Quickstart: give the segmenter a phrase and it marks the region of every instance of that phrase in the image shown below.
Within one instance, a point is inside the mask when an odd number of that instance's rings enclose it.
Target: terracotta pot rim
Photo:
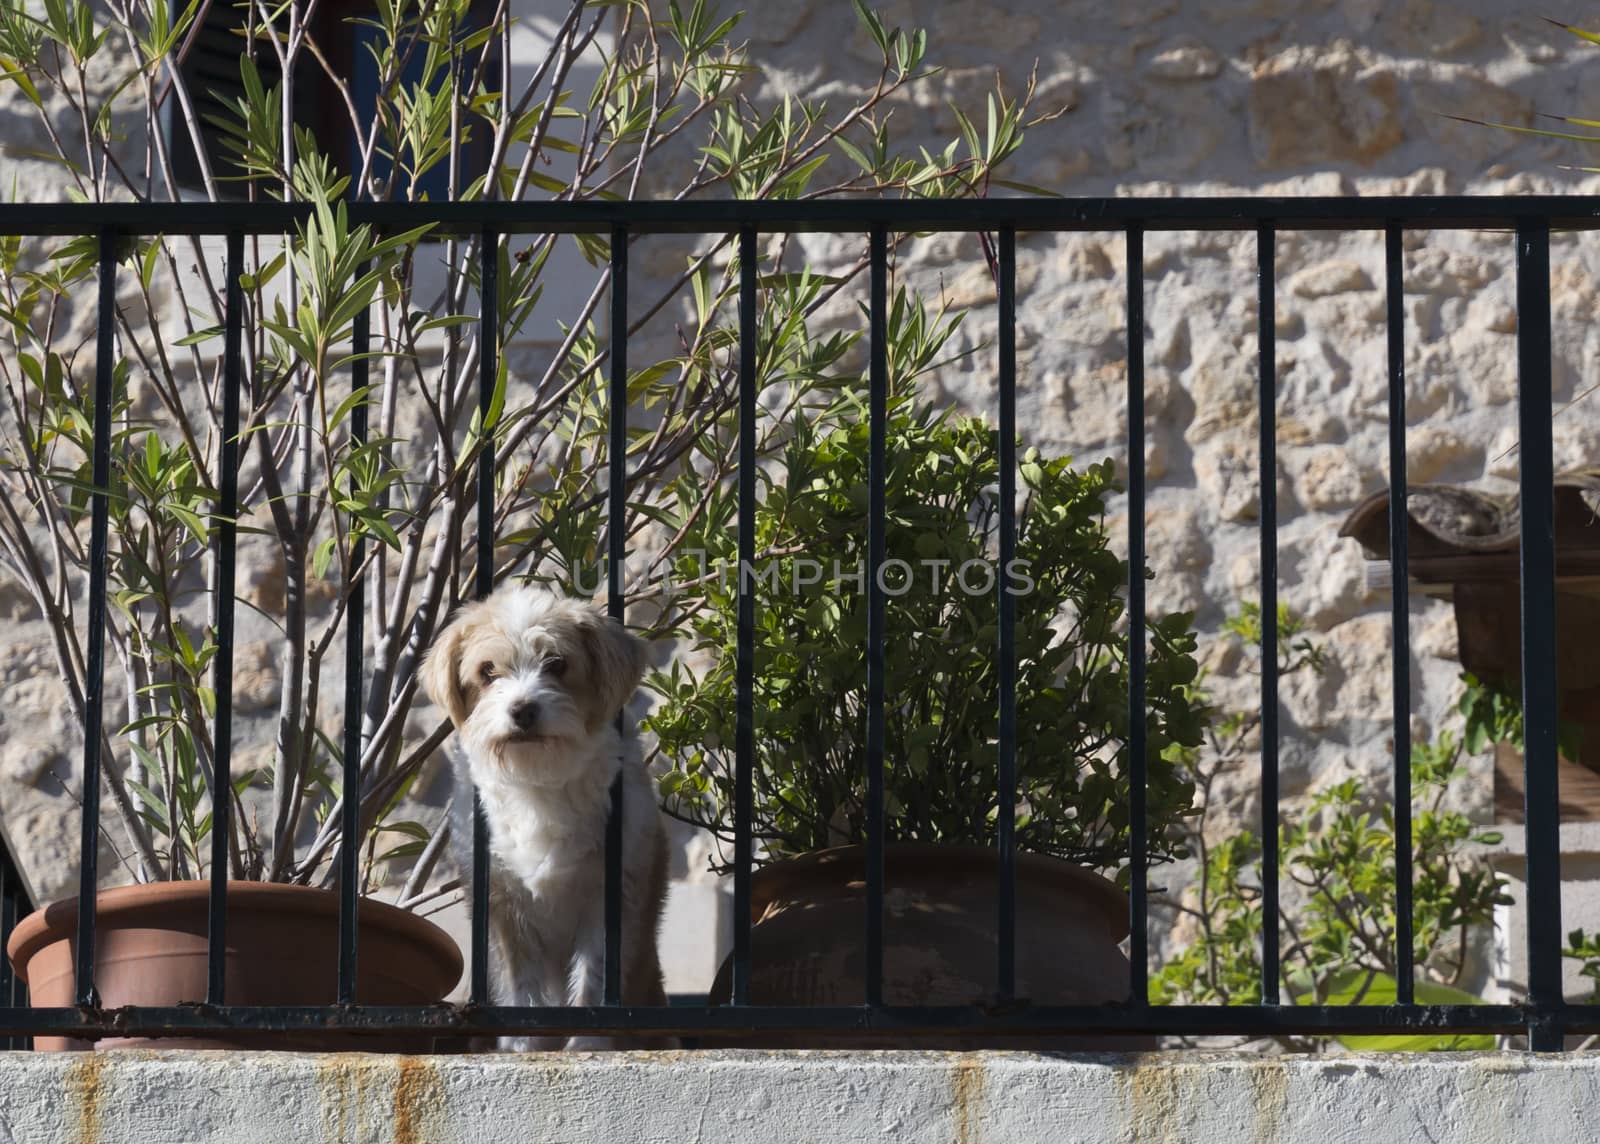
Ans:
[[[751,921],[757,921],[770,903],[782,893],[822,877],[852,876],[852,880],[864,880],[867,848],[859,843],[813,851],[773,862],[754,871],[751,881]],[[1102,909],[1111,926],[1113,940],[1120,941],[1129,934],[1128,896],[1110,880],[1085,867],[1057,857],[1020,851],[1016,857],[1017,881],[1059,886],[1068,883]],[[998,851],[984,846],[919,842],[888,843],[885,848],[885,874],[892,878],[897,866],[925,873],[942,869],[969,869],[976,864],[998,864]]]
[[[95,902],[97,930],[112,924],[127,924],[146,914],[169,914],[174,905],[199,906],[209,904],[210,882],[190,880],[122,886],[98,891]],[[227,898],[230,912],[238,905],[260,915],[277,913],[337,917],[339,912],[339,894],[332,890],[306,886],[228,880]],[[363,897],[358,905],[358,921],[363,928],[389,931],[425,947],[449,964],[457,980],[465,964],[460,950],[451,936],[433,922],[391,904]],[[19,976],[25,981],[28,961],[46,945],[75,937],[79,900],[76,896],[54,901],[17,922],[5,951]]]

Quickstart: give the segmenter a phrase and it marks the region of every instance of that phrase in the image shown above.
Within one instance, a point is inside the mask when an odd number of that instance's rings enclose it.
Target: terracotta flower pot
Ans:
[[[884,999],[890,1005],[952,1005],[992,1002],[996,993],[998,853],[985,848],[912,843],[888,845],[885,857]],[[844,1005],[864,1003],[865,847],[850,846],[811,853],[765,866],[752,875],[751,1003],[777,1005]],[[1128,899],[1113,883],[1081,867],[1050,857],[1023,853],[1017,860],[1016,968],[1018,996],[1039,1004],[1093,1004],[1126,1001],[1129,988],[1129,964],[1118,945],[1128,932]],[[1124,1051],[1156,1047],[1152,1038],[1122,1036],[917,1038],[885,1036],[867,1040],[804,1032],[730,1038],[726,1044],[758,1047],[959,1048],[997,1047]],[[731,960],[722,965],[711,995],[712,1004],[726,1004],[731,996]]]
[[[133,1005],[170,1006],[203,1000],[207,990],[208,882],[187,881],[123,887],[98,893],[94,979],[104,1008]],[[339,902],[336,892],[297,886],[236,882],[229,886],[225,994],[229,1005],[327,1005],[336,1001]],[[439,927],[411,913],[377,901],[362,900],[358,913],[357,1001],[375,1006],[439,1003],[460,978],[463,957],[452,939]],[[17,924],[6,949],[18,976],[27,983],[35,1007],[72,1007],[78,900],[73,898],[51,904]],[[266,1048],[300,1050],[428,1052],[432,1037],[302,1031],[289,1033],[244,1033],[192,1038],[104,1038],[97,1047]],[[41,1036],[35,1047],[47,1051],[90,1049],[96,1042]]]

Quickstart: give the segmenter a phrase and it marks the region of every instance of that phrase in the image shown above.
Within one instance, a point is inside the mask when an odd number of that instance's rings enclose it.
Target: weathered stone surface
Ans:
[[[1187,388],[1195,405],[1195,418],[1185,435],[1192,442],[1202,442],[1229,430],[1253,425],[1258,415],[1256,365],[1241,353],[1226,357],[1211,357],[1198,363],[1187,375]]]
[[[1518,327],[1517,313],[1513,304],[1505,299],[1499,298],[1486,298],[1475,301],[1472,311],[1469,315],[1469,325],[1494,333],[1507,334],[1515,334]]]
[[[948,287],[945,297],[950,306],[963,309],[979,306],[994,305],[998,287],[993,273],[987,264],[980,262],[966,268]],[[1019,252],[1016,264],[1016,287],[1019,296],[1029,293],[1039,278],[1038,259]]]
[[[1335,294],[1372,289],[1372,281],[1363,267],[1353,261],[1333,260],[1310,267],[1295,274],[1286,284],[1289,292],[1303,298],[1320,298]]]
[[[1597,297],[1595,271],[1581,259],[1569,257],[1557,257],[1552,260],[1550,275],[1553,313],[1558,316],[1592,322],[1600,310],[1596,305]]]
[[[1148,510],[1146,514],[1146,531],[1147,551],[1159,578],[1170,571],[1177,572],[1205,570],[1210,564],[1213,556],[1213,548],[1198,513],[1193,508],[1169,506]]]
[[[1510,259],[1492,260],[1480,254],[1439,246],[1430,246],[1407,255],[1404,264],[1404,286],[1407,293],[1425,293],[1442,296],[1470,295],[1483,288],[1502,274],[1511,272]]]
[[[419,1057],[248,1052],[117,1052],[86,1058],[78,1054],[7,1053],[0,1064],[0,1116],[15,1139],[51,1144],[87,1139],[156,1144],[180,1138],[192,1144],[277,1144],[285,1140],[435,1140],[501,1144],[554,1137],[580,1144],[704,1138],[790,1144],[819,1140],[1150,1140],[1402,1140],[1424,1125],[1437,1140],[1583,1140],[1600,1094],[1600,1065],[1584,1054],[1423,1053],[1351,1059],[1321,1054],[1275,1054],[1256,1049],[1237,1052],[1180,1052],[1115,1055],[929,1051],[807,1053],[741,1050],[489,1054]]]
[[[1147,608],[1152,615],[1195,610],[1206,603],[1203,576],[1212,563],[1213,547],[1199,515],[1184,500],[1162,493],[1148,506],[1145,516],[1146,564],[1155,576],[1146,585]],[[1114,550],[1125,557],[1128,520],[1125,511],[1107,517],[1107,525]]]
[[[1531,63],[1546,64],[1562,59],[1561,42],[1553,38],[1551,26],[1544,21],[1526,14],[1516,14],[1496,22],[1496,26],[1503,41],[1518,57]]]
[[[1447,58],[1472,47],[1482,38],[1483,25],[1478,17],[1453,5],[1439,3],[1435,0],[1405,0],[1386,18],[1385,25],[1394,45],[1403,51],[1430,59]]]
[[[52,770],[64,762],[63,743],[58,740],[27,736],[7,740],[4,751],[0,756],[0,776],[26,787],[39,787]]]
[[[1409,480],[1415,483],[1427,483],[1449,476],[1452,470],[1460,471],[1466,464],[1481,463],[1485,447],[1481,441],[1447,428],[1432,426],[1426,426],[1408,433],[1407,442],[1407,473]]]
[[[1219,518],[1225,521],[1252,521],[1257,519],[1260,502],[1259,493],[1258,454],[1254,440],[1235,435],[1231,435],[1195,457],[1195,470],[1199,485]]]
[[[1461,69],[1419,85],[1414,90],[1414,97],[1423,110],[1422,125],[1443,152],[1479,161],[1486,161],[1511,149],[1518,142],[1514,132],[1489,128],[1448,117],[1462,114],[1488,123],[1527,127],[1532,119],[1533,109],[1529,100],[1515,91],[1496,84],[1480,73],[1470,69]]]
[[[1153,78],[1172,81],[1204,80],[1216,77],[1223,69],[1223,61],[1216,51],[1203,42],[1186,37],[1180,37],[1161,46],[1147,65],[1147,73]]]
[[[36,617],[38,613],[37,605],[23,584],[8,575],[0,574],[0,615],[14,623]]]
[[[274,646],[266,641],[254,641],[238,648],[235,655],[234,671],[235,707],[241,711],[254,711],[276,707],[280,699],[281,679],[276,662]]]
[[[930,61],[948,70],[923,90],[884,107],[894,139],[941,149],[954,130],[953,100],[983,125],[983,99],[998,79],[1016,95],[1038,59],[1035,111],[1075,108],[1055,122],[1033,126],[1009,176],[1069,194],[1155,197],[1230,194],[1274,196],[1596,192],[1600,178],[1565,169],[1593,159],[1563,146],[1449,120],[1441,113],[1523,124],[1533,109],[1589,115],[1600,103],[1600,67],[1589,48],[1531,15],[1485,0],[1234,0],[1199,6],[1171,0],[1019,0],[1002,14],[977,0],[878,0],[887,27],[931,26]],[[1334,535],[1344,514],[1387,473],[1388,384],[1382,235],[1282,231],[1276,238],[1280,596],[1309,620],[1334,665],[1321,681],[1307,674],[1286,682],[1285,806],[1341,775],[1381,771],[1389,759],[1388,596],[1367,592],[1359,547]],[[1146,466],[1152,609],[1194,608],[1214,681],[1248,705],[1255,683],[1218,629],[1241,600],[1259,599],[1255,235],[1246,233],[1149,233],[1145,237]],[[1411,229],[1402,236],[1410,477],[1508,489],[1517,476],[1515,253],[1512,236]],[[1111,455],[1126,472],[1125,239],[1116,231],[1019,235],[1020,424],[1030,441],[1089,460]],[[0,807],[34,877],[48,893],[70,887],[77,859],[71,787],[79,749],[43,629],[28,596],[0,577],[0,615],[12,624],[0,656]],[[836,106],[871,87],[879,61],[850,6],[799,0],[769,12],[754,4],[736,35],[753,43],[748,93],[758,103],[802,92]],[[900,247],[895,280],[972,311],[957,341],[972,357],[929,378],[929,392],[993,414],[994,285],[975,232],[919,236]],[[1554,237],[1551,282],[1557,407],[1580,396],[1600,377],[1600,242]],[[1452,728],[1459,663],[1450,605],[1413,598],[1416,735]],[[241,636],[235,677],[239,764],[263,762],[281,685],[270,629]],[[30,106],[0,84],[7,197],[44,202],[64,198],[61,168],[27,157],[49,145]],[[283,557],[267,540],[246,534],[240,545],[240,595],[270,617],[283,613]],[[1600,462],[1600,393],[1555,418],[1555,460],[1561,469]],[[681,271],[689,239],[655,235],[635,246],[637,297]],[[862,234],[793,236],[788,258],[831,272],[862,256]],[[1253,773],[1224,786],[1218,829],[1228,830],[1256,813]],[[860,290],[846,290],[817,316],[818,329],[861,330]],[[679,351],[673,329],[637,343],[636,364]],[[706,845],[681,839],[680,875],[705,877]],[[75,336],[92,337],[90,304],[66,307]],[[506,358],[533,361],[544,332],[529,330]],[[659,156],[677,174],[693,170],[696,155]]]
[[[1396,75],[1365,51],[1343,42],[1329,46],[1296,45],[1270,58],[1254,69],[1248,103],[1251,143],[1261,165],[1275,167],[1343,161],[1370,164],[1402,143],[1405,137],[1400,104],[1400,85]]]
[[[1105,153],[1112,170],[1165,177],[1196,172],[1228,135],[1228,116],[1208,100],[1197,99],[1185,86],[1157,83],[1136,88],[1125,95],[1113,94],[1105,101]]]
[[[1180,8],[1181,0],[1129,0],[1129,2],[1117,6],[1111,17],[1116,26],[1123,29],[1138,30],[1152,26],[1177,12]]]
[[[1116,271],[1104,243],[1098,240],[1079,236],[1069,236],[1062,241],[1060,251],[1056,258],[1055,273],[1062,282],[1072,283],[1111,278]]]
[[[1600,455],[1600,427],[1587,403],[1595,401],[1600,394],[1593,394],[1572,406],[1557,410],[1552,428],[1552,455],[1555,472],[1563,472],[1594,466]],[[1490,476],[1514,482],[1520,477],[1519,431],[1515,425],[1505,425],[1498,430],[1488,448],[1487,470]]]
[[[1348,386],[1350,378],[1350,365],[1335,347],[1326,341],[1308,338],[1298,341],[1280,353],[1278,360],[1278,389],[1280,409],[1289,413],[1311,415],[1328,411],[1330,402]]]
[[[1420,654],[1447,661],[1456,661],[1459,657],[1459,633],[1451,608],[1440,607],[1434,609],[1430,618],[1423,622],[1413,619],[1410,630],[1413,648]]]
[[[1366,493],[1361,472],[1344,449],[1332,447],[1313,449],[1304,459],[1295,458],[1291,463],[1297,471],[1295,483],[1297,500],[1309,509],[1328,510],[1353,507]]]
[[[55,798],[10,796],[6,799],[6,827],[12,843],[16,846],[19,860],[36,893],[46,901],[70,894],[78,871],[78,840],[68,818],[77,805],[71,798],[59,792]],[[128,880],[119,872],[115,880],[119,882]]]
[[[1321,705],[1335,713],[1341,722],[1382,726],[1384,735],[1393,724],[1390,674],[1391,670],[1392,622],[1386,613],[1360,616],[1330,630],[1330,640],[1338,640],[1339,658],[1321,678]],[[1372,762],[1381,765],[1381,759],[1375,758]]]

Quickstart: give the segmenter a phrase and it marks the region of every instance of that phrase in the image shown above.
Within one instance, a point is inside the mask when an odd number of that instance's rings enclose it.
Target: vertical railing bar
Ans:
[[[754,677],[754,583],[756,484],[757,345],[757,289],[758,261],[757,233],[754,227],[743,227],[739,234],[740,282],[739,334],[740,340],[739,377],[738,605],[736,663],[736,754],[734,911],[732,1001],[737,1005],[749,1004],[751,919],[750,915],[751,865],[753,859]]]
[[[626,553],[627,425],[628,385],[628,231],[621,225],[614,227],[611,234],[610,335],[610,363],[608,413],[608,615],[619,624],[625,619],[624,578]],[[607,824],[604,916],[605,928],[604,1002],[609,1005],[620,1005],[622,985],[622,923],[621,886],[623,823],[622,787],[620,774],[611,788],[611,806]],[[626,712],[619,715],[619,726],[627,718]]]
[[[1016,601],[1006,574],[1014,558],[1016,541],[1016,365],[1015,228],[1007,225],[998,232],[998,280],[999,484],[999,563],[1002,574],[997,577],[998,630],[998,724],[997,839],[999,853],[997,915],[997,994],[1003,1002],[1016,996],[1016,855],[1015,816],[1017,793],[1016,752],[1016,664],[1015,635]]]
[[[1407,540],[1409,527],[1406,455],[1406,403],[1403,256],[1403,230],[1399,223],[1389,223],[1385,233],[1388,374],[1389,470],[1389,523],[1393,656],[1393,740],[1396,906],[1396,1003],[1406,1006],[1414,1003],[1414,950],[1410,694],[1409,593]]]
[[[109,479],[114,378],[117,232],[108,226],[99,235],[99,280],[97,326],[97,348],[91,468],[92,485],[88,617],[88,645],[86,654],[84,747],[81,802],[80,871],[76,944],[75,995],[78,1006],[98,1006],[98,996],[94,984],[97,869],[104,683],[104,638],[108,567]]]
[[[480,794],[474,789],[473,809],[470,940],[470,969],[469,998],[472,1005],[487,1005],[491,1000],[488,978],[488,919],[489,897],[488,852],[489,846],[488,827]]]
[[[475,788],[473,803],[470,951],[469,999],[472,1005],[487,1005],[491,999],[488,975],[488,915],[490,895],[488,826],[480,794]]]
[[[338,1003],[353,1004],[356,999],[357,952],[358,943],[360,802],[362,744],[365,595],[365,575],[359,573],[352,578],[345,613],[346,628],[344,713],[342,775],[340,873],[340,925]],[[368,428],[368,405],[365,392],[369,378],[367,354],[370,350],[370,308],[362,307],[352,318],[352,361],[351,390],[356,399],[350,413],[350,449],[353,454],[365,444]],[[359,569],[364,556],[364,544],[359,538],[350,546],[351,569]],[[369,271],[365,262],[356,269],[359,278]]]
[[[22,1008],[33,1006],[29,988],[18,976],[13,975],[10,1003],[13,1007]],[[31,1051],[35,1048],[33,1034],[27,1033],[12,1039],[12,1048],[23,1051]],[[27,899],[13,900],[13,926],[25,914],[19,907],[27,903]]]
[[[1528,991],[1531,1010],[1528,1047],[1536,1051],[1554,1051],[1564,1047],[1560,1011],[1563,1006],[1559,808],[1556,644],[1549,229],[1547,220],[1520,220],[1517,232],[1518,396],[1521,534],[1520,553],[1527,885]]]
[[[3,837],[0,837],[0,1006],[15,1007],[17,1003],[18,984],[9,959],[4,953],[17,919],[17,912],[10,868],[11,862]],[[10,1051],[20,1048],[20,1037],[8,1034],[0,1037],[0,1051]]]
[[[1262,1003],[1269,1005],[1279,1004],[1279,886],[1278,851],[1279,782],[1278,769],[1277,508],[1276,499],[1275,229],[1265,222],[1257,228],[1258,281],[1259,467],[1261,603],[1261,828],[1262,850]]]
[[[222,438],[219,451],[219,519],[216,531],[216,654],[213,664],[213,690],[215,699],[210,888],[208,916],[208,1004],[225,1004],[227,890],[230,858],[232,798],[231,777],[235,589],[238,492],[240,388],[242,384],[243,287],[241,281],[244,253],[244,232],[231,230],[226,236],[224,321],[225,325],[222,385]]]
[[[0,961],[5,961],[9,969],[9,960],[3,956],[3,952],[17,923],[32,910],[34,905],[25,880],[13,864],[8,875],[12,883],[6,895],[7,907],[9,911],[9,925],[4,936],[0,941]],[[29,990],[20,977],[12,972],[9,991],[9,1005],[16,1008],[29,1007],[31,1003]],[[33,1036],[26,1034],[11,1037],[10,1046],[14,1050],[28,1051],[34,1049]]]
[[[1129,921],[1130,1001],[1137,1006],[1148,1000],[1148,825],[1147,806],[1146,659],[1145,508],[1146,502],[1145,443],[1144,232],[1142,226],[1129,226],[1125,235],[1127,285],[1128,551],[1128,742],[1130,850]]]
[[[20,978],[15,974],[9,960],[4,954],[12,933],[27,905],[27,892],[19,871],[15,869],[2,831],[0,834],[0,1005],[15,1008],[27,1007],[27,993]],[[32,1046],[31,1038],[25,1035],[14,1034],[0,1038],[0,1049],[11,1051],[29,1050]]]
[[[488,427],[498,383],[500,338],[498,294],[499,234],[486,226],[479,236],[479,318],[480,370],[478,392],[479,421],[482,428],[477,477],[477,539],[474,594],[479,599],[487,597],[494,587],[494,541],[496,452],[494,435]],[[480,795],[475,789],[473,802],[471,952],[471,1003],[482,1006],[490,1001],[488,972],[489,942],[488,916],[490,895],[488,826]]]
[[[869,439],[867,697],[867,890],[865,1002],[874,1006],[883,1004],[883,980],[885,841],[884,768],[885,746],[885,591],[881,579],[886,547],[886,436],[888,381],[887,323],[887,227],[875,222],[870,229],[870,288]]]

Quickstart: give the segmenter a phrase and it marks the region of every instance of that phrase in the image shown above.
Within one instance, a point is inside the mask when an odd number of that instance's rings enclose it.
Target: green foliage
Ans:
[[[1506,743],[1519,751],[1523,750],[1523,715],[1520,695],[1503,680],[1484,681],[1467,671],[1461,674],[1463,692],[1457,707],[1464,720],[1464,743],[1467,753],[1475,755],[1494,743]],[[1578,758],[1582,737],[1582,724],[1560,719],[1557,726],[1558,750],[1569,759]]]
[[[1281,909],[1280,992],[1297,1003],[1380,1003],[1394,996],[1396,965],[1395,811],[1364,779],[1350,778],[1319,791],[1294,825],[1279,828],[1279,871],[1284,889]],[[1413,965],[1419,970],[1418,995],[1476,999],[1453,988],[1467,965],[1467,942],[1474,927],[1492,924],[1494,906],[1508,902],[1504,882],[1473,849],[1500,840],[1448,805],[1448,797],[1462,774],[1463,740],[1447,731],[1435,742],[1412,746]],[[1197,883],[1177,908],[1197,926],[1198,937],[1165,963],[1150,981],[1150,998],[1155,1003],[1255,1004],[1260,1002],[1263,926],[1261,899],[1261,843],[1258,834],[1243,830],[1214,841],[1207,839],[1203,815],[1196,825],[1191,843],[1200,859]],[[1245,764],[1256,720],[1241,713],[1217,714],[1204,751],[1192,752],[1183,761],[1207,803],[1218,774]],[[1326,656],[1285,608],[1279,615],[1280,673],[1324,670]],[[1352,1048],[1472,1048],[1480,1038],[1435,1038],[1402,1047],[1395,1038],[1340,1038]],[[1259,610],[1247,605],[1225,625],[1232,636],[1259,648],[1261,630]]]
[[[1357,1005],[1388,1006],[1398,1002],[1398,985],[1392,975],[1368,968],[1338,969],[1327,978],[1322,997],[1307,993],[1296,999],[1301,1004]],[[1497,1048],[1494,1034],[1441,1035],[1430,1033],[1400,1033],[1383,1035],[1338,1035],[1337,1040],[1348,1049],[1366,1052],[1483,1051]],[[1413,997],[1416,1003],[1427,1005],[1464,1005],[1483,1004],[1482,999],[1468,992],[1429,980],[1414,982]]]
[[[1018,468],[1024,506],[1016,518],[1016,565],[998,569],[998,440],[985,422],[935,410],[917,400],[915,379],[938,364],[959,319],[928,314],[914,297],[901,292],[891,308],[888,338],[892,392],[887,421],[885,715],[885,796],[888,836],[900,840],[993,843],[996,817],[998,584],[1005,583],[1016,603],[1018,843],[1023,849],[1114,867],[1126,849],[1127,671],[1122,596],[1128,568],[1109,548],[1103,509],[1115,483],[1111,462],[1074,469],[1069,459],[1027,450]],[[786,419],[791,432],[778,464],[763,472],[755,521],[755,744],[755,832],[769,859],[865,837],[866,500],[869,432],[858,378],[821,406],[802,407]],[[737,542],[734,492],[685,481],[677,516],[689,521],[673,574],[700,649],[715,659],[699,677],[680,662],[649,680],[663,702],[646,720],[671,768],[661,781],[668,809],[730,839],[733,809]],[[1147,679],[1149,795],[1152,855],[1161,860],[1178,851],[1170,828],[1191,808],[1192,786],[1178,777],[1165,752],[1199,743],[1202,717],[1186,690],[1197,674],[1188,615],[1153,617]]]
[[[1591,935],[1581,928],[1570,932],[1568,936],[1568,945],[1562,951],[1564,958],[1579,961],[1581,965],[1581,975],[1594,983],[1589,1003],[1600,1003],[1600,934]]]
[[[202,10],[198,0],[133,0],[104,8],[78,0],[0,0],[0,84],[35,109],[74,200],[285,199],[310,205],[306,223],[288,235],[252,235],[245,241],[238,533],[274,560],[272,603],[241,595],[237,608],[270,642],[281,690],[270,749],[225,792],[215,792],[210,724],[219,651],[214,546],[220,526],[225,282],[218,244],[165,234],[119,239],[110,488],[108,673],[127,701],[126,721],[108,725],[104,778],[123,833],[107,832],[136,880],[205,874],[216,796],[235,798],[228,849],[233,877],[327,884],[341,845],[360,845],[364,888],[413,861],[401,899],[416,902],[441,841],[404,811],[404,800],[449,726],[415,718],[417,659],[455,602],[473,592],[474,496],[480,458],[493,442],[497,574],[596,586],[609,470],[607,340],[595,331],[610,268],[605,234],[482,236],[353,225],[347,200],[415,201],[424,175],[448,172],[451,199],[793,198],[986,194],[1036,124],[1031,86],[958,109],[959,132],[931,151],[905,149],[890,133],[890,112],[936,75],[926,32],[888,27],[868,5],[856,4],[871,63],[855,97],[828,103],[805,92],[767,100],[748,90],[742,14],[706,0],[579,1],[550,29],[547,54],[494,68],[511,28],[468,0],[384,0],[317,20],[306,5],[237,5],[240,91],[208,124],[179,62]],[[56,634],[55,663],[80,726],[86,693],[83,614],[95,360],[82,335],[100,261],[98,235],[32,241],[0,236],[0,557]],[[635,286],[636,312],[655,316],[692,294],[695,310],[678,347],[630,374],[627,535],[658,525],[673,530],[657,564],[627,589],[630,603],[656,598],[697,530],[726,520],[726,483],[738,460],[734,415],[739,266],[720,234],[698,241],[676,280]],[[794,268],[781,241],[760,249],[758,370],[773,416],[755,447],[759,459],[779,456],[793,411],[812,418],[840,396],[836,372],[857,336],[808,328],[862,267],[827,276]],[[369,607],[360,789],[343,790],[336,657],[357,580]],[[566,327],[534,329],[553,249],[572,241],[595,269],[592,282],[560,281]],[[483,353],[476,302],[485,258],[498,267],[497,365],[486,410],[475,399]],[[378,98],[369,111],[337,68],[352,24],[361,24]],[[314,81],[356,145],[288,120]],[[897,318],[926,356],[895,368],[926,369],[938,347],[902,301]],[[203,189],[179,188],[172,158],[180,141],[200,160]],[[355,384],[353,332],[362,317],[370,330],[365,384]],[[339,805],[359,798],[363,838],[341,839]],[[487,172],[465,170],[463,144],[488,140]],[[673,635],[688,617],[673,610],[644,634]],[[370,421],[364,442],[351,432],[358,411]],[[221,133],[221,153],[212,157],[201,135]]]

